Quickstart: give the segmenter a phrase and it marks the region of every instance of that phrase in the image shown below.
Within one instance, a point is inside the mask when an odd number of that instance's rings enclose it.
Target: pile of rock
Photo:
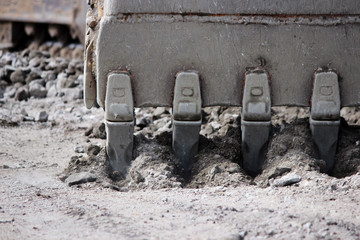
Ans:
[[[61,48],[57,43],[46,43],[36,49],[32,49],[28,48],[19,52],[12,52],[4,50],[0,51],[0,99],[5,99],[14,98],[19,101],[25,101],[29,98],[62,97],[65,101],[69,101],[82,98],[83,70],[83,61],[82,54],[78,54],[83,51],[82,45],[71,45]]]

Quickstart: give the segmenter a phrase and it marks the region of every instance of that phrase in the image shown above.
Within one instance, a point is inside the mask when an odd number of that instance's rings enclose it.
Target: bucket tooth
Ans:
[[[317,148],[320,158],[326,162],[326,166],[320,170],[323,172],[330,173],[334,165],[340,122],[340,95],[338,79],[338,75],[332,71],[317,71],[314,75],[313,91],[311,100],[311,104],[310,126],[313,140]]]
[[[105,114],[107,138],[106,141],[106,151],[112,171],[116,171],[124,176],[128,171],[132,157],[134,124],[133,104],[133,100],[130,76],[124,72],[112,73],[108,76],[107,89],[105,104]]]
[[[242,105],[241,127],[242,133],[242,145],[243,167],[250,175],[254,176],[261,172],[262,165],[265,159],[266,149],[271,127],[271,102],[269,80],[267,73],[259,68],[246,73]]]
[[[8,22],[0,22],[0,49],[13,47],[20,41],[23,34],[23,28],[22,24],[18,23]]]
[[[191,170],[193,163],[193,157],[197,154],[198,150],[199,134],[201,126],[202,117],[201,116],[201,97],[199,76],[197,72],[179,72],[176,77],[175,84],[173,106],[173,117],[172,121],[173,125],[173,135],[172,146],[175,156],[179,162],[184,172],[188,172]]]

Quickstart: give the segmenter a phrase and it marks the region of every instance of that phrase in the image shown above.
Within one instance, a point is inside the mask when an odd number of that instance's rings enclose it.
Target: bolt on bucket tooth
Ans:
[[[340,122],[340,93],[338,79],[338,75],[332,71],[317,71],[314,75],[313,91],[311,101],[312,105],[311,107],[310,126],[314,142],[317,147],[320,158],[326,162],[326,166],[320,170],[326,173],[330,173],[334,165],[334,163],[336,152],[338,137]]]
[[[261,172],[262,165],[265,158],[266,149],[271,127],[271,103],[269,81],[267,73],[259,69],[245,73],[245,83],[243,96],[241,120],[242,140],[242,145],[243,167],[250,175],[254,176]]]
[[[193,157],[197,154],[198,150],[199,134],[202,120],[201,113],[201,105],[200,82],[198,73],[194,72],[179,72],[176,77],[174,90],[173,111],[173,135],[172,146],[175,156],[179,162],[182,169],[185,173],[191,170],[193,162]]]
[[[112,170],[117,172],[124,176],[127,174],[132,158],[134,125],[133,106],[133,100],[130,76],[126,73],[120,72],[122,73],[111,73],[108,77],[106,98],[105,105],[105,114],[107,138],[106,141],[106,152]]]

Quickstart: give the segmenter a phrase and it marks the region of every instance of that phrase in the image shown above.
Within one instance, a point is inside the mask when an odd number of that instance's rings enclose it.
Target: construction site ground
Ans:
[[[40,47],[19,52],[0,51],[0,77],[2,81],[0,93],[0,239],[241,239],[360,239],[360,127],[360,112],[358,108],[342,108],[342,120],[335,167],[330,175],[319,172],[324,162],[317,160],[316,149],[311,139],[308,108],[284,107],[273,108],[272,130],[263,172],[252,179],[241,167],[241,152],[240,107],[213,107],[203,109],[203,123],[200,135],[199,153],[195,158],[192,172],[184,176],[171,152],[171,108],[135,108],[136,123],[134,141],[134,158],[127,177],[109,172],[105,151],[104,113],[101,108],[86,109],[81,98],[82,80],[82,61],[79,47],[69,47],[62,49],[52,43]],[[30,83],[39,79],[28,77],[34,71],[45,82]],[[45,94],[33,91],[35,87],[44,90]],[[13,74],[18,68],[21,76]]]

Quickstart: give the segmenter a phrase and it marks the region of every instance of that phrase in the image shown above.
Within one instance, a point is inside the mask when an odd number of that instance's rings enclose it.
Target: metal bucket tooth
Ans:
[[[202,120],[201,113],[201,103],[200,82],[198,72],[179,72],[176,77],[175,84],[173,106],[173,117],[172,121],[173,125],[173,135],[172,146],[175,156],[179,162],[184,172],[188,172],[191,170],[193,163],[193,157],[197,154],[198,150],[199,134]]]
[[[314,73],[314,86],[311,101],[312,105],[311,107],[310,126],[313,140],[318,150],[320,158],[325,161],[326,165],[321,171],[328,173],[333,169],[336,152],[340,122],[340,95],[338,79],[338,75],[332,71],[319,71]]]
[[[1,22],[0,20],[0,49],[14,47],[20,40],[23,34],[23,28],[22,24],[18,23],[6,22]]]
[[[133,111],[133,100],[130,76],[126,73],[123,72],[119,73],[111,73],[108,77],[106,98],[105,105],[106,133],[107,131],[106,148],[107,154],[112,170],[118,172],[124,176],[128,171],[132,157],[133,143],[134,120]]]
[[[266,149],[271,127],[271,102],[269,82],[268,76],[266,72],[260,69],[256,69],[245,74],[245,83],[243,96],[241,121],[242,139],[242,145],[243,167],[249,174],[253,176],[261,172],[262,165],[264,161]]]
[[[107,157],[108,157],[111,169],[118,172],[124,176],[127,174],[131,161],[132,157],[133,143],[134,121],[130,122],[114,122],[106,121],[106,130],[107,134],[106,149]]]

